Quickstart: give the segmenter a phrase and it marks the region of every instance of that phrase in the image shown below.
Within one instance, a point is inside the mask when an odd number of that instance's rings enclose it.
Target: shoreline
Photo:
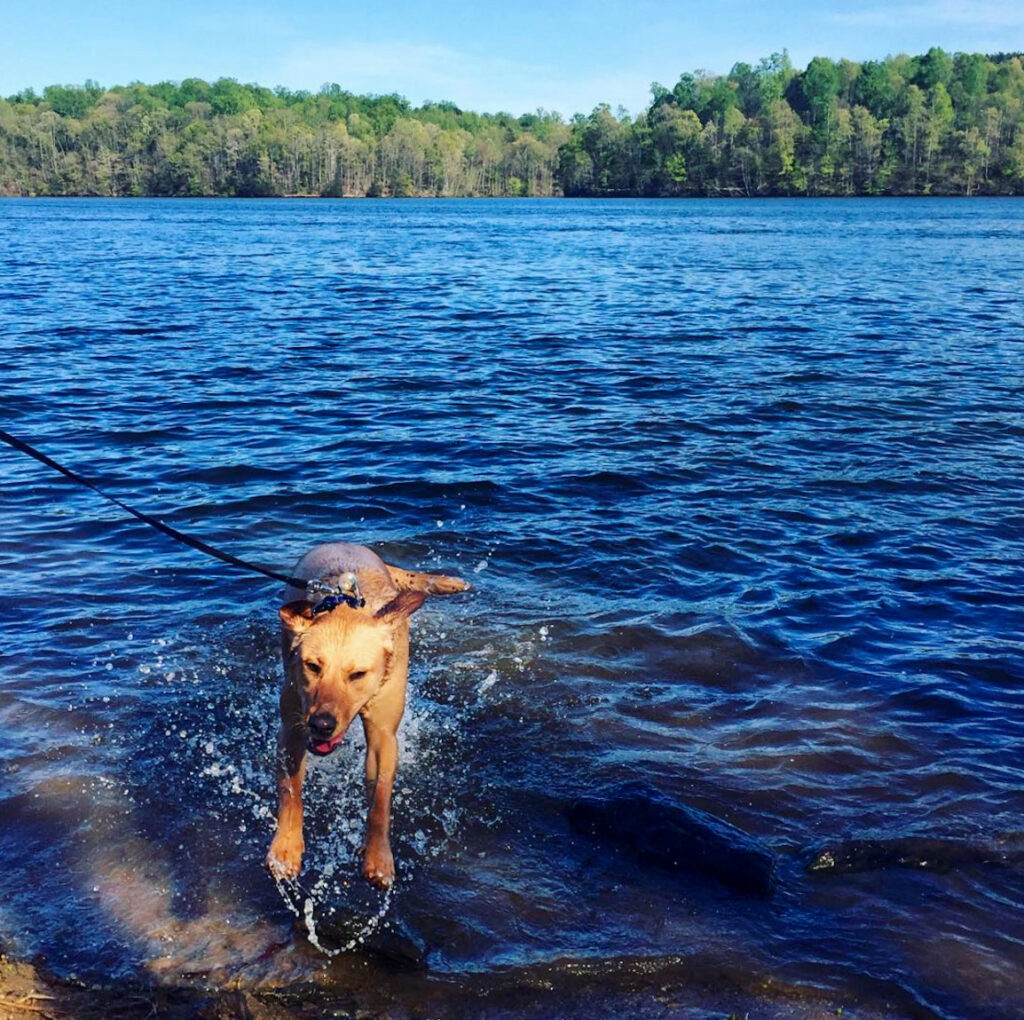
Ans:
[[[127,1020],[312,1020],[332,1018],[410,1020],[421,1018],[545,1018],[557,1016],[564,1020],[628,1016],[640,1020],[709,1015],[728,1020],[827,1020],[838,1016],[854,1020],[895,1020],[899,1018],[931,1018],[937,1015],[908,1001],[902,1003],[858,1001],[854,996],[831,995],[820,988],[741,976],[696,960],[691,973],[668,976],[656,962],[625,970],[606,960],[528,966],[498,973],[454,977],[394,969],[387,975],[371,964],[372,979],[353,980],[348,987],[329,987],[306,983],[279,987],[247,987],[233,981],[221,986],[122,979],[90,983],[60,979],[47,971],[42,961],[29,962],[0,952],[0,1016],[5,1020],[101,1020],[114,1016]]]
[[[248,201],[271,202],[293,201],[374,202],[462,201],[497,202],[533,202],[556,203],[564,201],[596,203],[619,201],[686,203],[696,201],[731,202],[818,201],[835,201],[844,202],[858,200],[883,201],[889,200],[938,201],[942,200],[975,201],[1017,200],[1024,199],[1023,194],[867,194],[821,195],[791,194],[753,195],[735,194],[701,195],[641,195],[621,194],[568,196],[562,195],[441,195],[431,194],[409,195],[330,195],[308,194],[264,195],[175,195],[157,194],[135,195],[102,195],[75,193],[57,194],[14,194],[2,193],[0,201],[37,200],[70,200],[130,201],[149,200],[188,201]]]

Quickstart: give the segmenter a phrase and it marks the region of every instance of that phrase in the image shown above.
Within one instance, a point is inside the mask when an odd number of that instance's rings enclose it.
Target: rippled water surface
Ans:
[[[169,523],[266,565],[286,569],[317,541],[363,541],[401,565],[460,573],[475,584],[471,595],[432,602],[417,616],[395,817],[399,883],[387,901],[358,880],[360,736],[310,770],[307,867],[299,890],[278,891],[262,868],[272,826],[277,657],[276,586],[184,549],[13,451],[1,449],[0,940],[68,975],[343,986],[384,956],[423,956],[428,978],[454,986],[548,964],[555,987],[589,961],[634,988],[706,968],[917,1015],[968,1017],[1024,1015],[1024,872],[1005,862],[808,875],[808,854],[837,840],[942,837],[983,848],[1024,827],[1024,595],[1024,205],[1010,201],[482,202],[10,201],[0,204],[0,404],[3,426]],[[563,813],[574,797],[636,778],[747,831],[779,854],[775,895],[751,899],[691,870],[674,875],[571,831]],[[292,922],[308,905],[323,948],[356,947],[327,957]]]

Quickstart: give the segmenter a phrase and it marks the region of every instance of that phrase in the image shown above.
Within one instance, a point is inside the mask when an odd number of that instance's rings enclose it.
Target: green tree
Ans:
[[[939,83],[932,88],[925,117],[923,166],[925,178],[924,188],[926,193],[931,191],[937,173],[940,178],[946,178],[944,163],[954,121],[954,111],[948,91],[943,84]]]
[[[838,66],[827,58],[814,57],[803,74],[799,78],[799,91],[803,101],[803,106],[808,112],[810,126],[827,138],[836,109],[840,84],[840,74]]]
[[[765,168],[769,193],[776,194],[798,194],[804,191],[806,186],[806,169],[797,162],[796,155],[797,145],[804,129],[800,119],[784,98],[772,104],[767,117],[767,141],[765,157]]]
[[[755,72],[759,101],[758,112],[768,111],[771,105],[784,97],[795,74],[787,50],[775,53],[769,57],[761,59]]]
[[[887,119],[895,113],[898,93],[906,86],[903,80],[890,62],[882,63],[870,61],[862,65],[860,72],[852,84],[851,97],[853,104],[862,106],[878,118]]]
[[[882,165],[882,144],[885,131],[888,126],[886,121],[876,119],[869,109],[856,104],[851,111],[852,151],[852,175],[854,192],[862,194],[879,194],[884,190],[885,182],[879,173]]]
[[[952,57],[939,47],[933,47],[924,55],[916,60],[917,70],[913,82],[923,90],[928,91],[940,85],[947,89],[952,80],[954,69],[954,61]]]

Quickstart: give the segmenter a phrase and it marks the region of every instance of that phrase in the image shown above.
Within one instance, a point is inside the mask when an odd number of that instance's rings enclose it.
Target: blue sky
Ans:
[[[588,112],[600,101],[638,112],[646,105],[652,80],[671,86],[682,72],[701,68],[724,73],[737,61],[751,62],[786,47],[799,68],[816,55],[863,60],[900,52],[919,53],[936,44],[953,51],[1024,51],[1024,0],[633,0],[505,0],[349,2],[345,0],[293,0],[289,3],[228,0],[31,0],[21,3],[5,0],[0,33],[0,95],[53,83],[80,83],[89,77],[105,85],[219,76],[313,90],[330,81],[355,92],[400,92],[416,104],[426,99],[448,99],[467,109],[521,113],[542,107],[563,113]]]

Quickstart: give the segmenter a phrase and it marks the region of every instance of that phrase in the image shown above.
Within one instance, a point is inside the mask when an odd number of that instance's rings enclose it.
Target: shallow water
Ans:
[[[708,968],[931,1016],[1006,1016],[1024,1012],[1024,873],[996,865],[811,877],[803,869],[811,850],[838,838],[952,837],[984,844],[1023,826],[1024,360],[1024,205],[1011,201],[480,202],[10,201],[0,204],[1,424],[141,507],[236,554],[285,570],[315,542],[364,541],[401,565],[461,573],[476,586],[469,596],[433,601],[417,616],[395,819],[399,883],[387,903],[358,880],[360,737],[310,769],[307,866],[298,889],[279,891],[262,869],[272,825],[272,755],[277,682],[275,587],[178,546],[33,462],[0,448],[1,479],[0,938],[65,975],[346,987],[384,955],[423,958],[430,974],[455,989],[514,968],[550,966],[554,982],[576,983],[583,962],[605,959],[625,990]],[[570,832],[563,811],[576,795],[636,777],[741,827],[779,853],[777,893],[764,901],[741,896],[698,874],[669,875]],[[291,909],[312,911],[315,933],[330,957],[296,934]]]

